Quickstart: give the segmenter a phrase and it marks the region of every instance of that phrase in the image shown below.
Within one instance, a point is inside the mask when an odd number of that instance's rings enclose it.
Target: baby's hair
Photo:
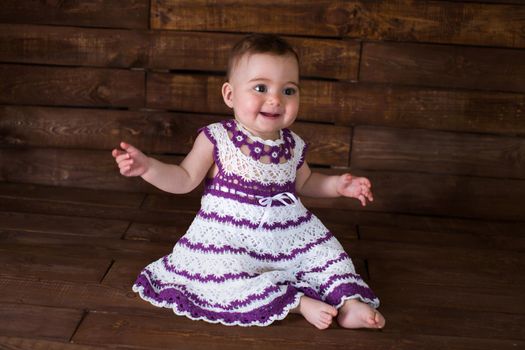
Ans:
[[[230,53],[227,70],[226,79],[229,80],[231,72],[240,59],[245,55],[259,54],[261,53],[270,54],[278,56],[291,56],[295,58],[299,67],[299,59],[298,55],[291,45],[285,39],[273,34],[251,34],[246,36],[234,45]]]

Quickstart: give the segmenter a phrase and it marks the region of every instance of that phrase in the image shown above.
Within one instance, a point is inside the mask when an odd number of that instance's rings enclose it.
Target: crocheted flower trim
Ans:
[[[231,140],[235,146],[239,148],[245,145],[249,149],[249,154],[253,159],[258,160],[262,157],[265,156],[269,157],[271,163],[275,164],[279,164],[282,158],[289,160],[292,156],[292,150],[295,146],[295,141],[293,138],[289,129],[285,129],[281,130],[281,137],[280,139],[269,144],[259,138],[252,135],[247,131],[240,127],[235,120],[227,120],[222,122],[222,124],[232,135]]]

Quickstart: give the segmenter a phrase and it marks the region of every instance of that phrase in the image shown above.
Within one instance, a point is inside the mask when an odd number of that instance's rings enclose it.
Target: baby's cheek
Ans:
[[[257,99],[255,98],[253,98],[248,101],[246,101],[246,107],[249,111],[254,112],[259,112],[263,103]]]
[[[287,104],[286,108],[288,113],[293,116],[296,116],[298,112],[299,108],[299,104],[298,101],[299,100],[288,103]]]

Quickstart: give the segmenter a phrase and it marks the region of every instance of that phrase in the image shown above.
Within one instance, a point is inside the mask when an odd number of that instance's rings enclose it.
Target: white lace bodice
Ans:
[[[293,150],[293,156],[286,162],[277,164],[267,163],[257,160],[242,152],[240,148],[235,145],[230,138],[227,131],[221,123],[216,123],[207,127],[210,135],[214,138],[216,149],[216,156],[218,161],[219,171],[223,171],[225,175],[239,175],[243,180],[251,182],[258,182],[264,185],[276,184],[281,185],[295,181],[296,172],[298,167],[302,164],[305,150],[305,143],[299,136],[292,132],[291,134],[295,142],[295,146]]]

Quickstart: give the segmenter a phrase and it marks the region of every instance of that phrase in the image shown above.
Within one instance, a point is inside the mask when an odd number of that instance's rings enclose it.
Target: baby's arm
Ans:
[[[196,139],[191,151],[179,165],[167,164],[145,155],[138,149],[130,145],[123,142],[119,145],[123,150],[113,149],[112,154],[118,164],[121,174],[125,176],[140,176],[146,181],[152,184],[162,190],[173,193],[187,193],[193,190],[203,179],[210,168],[213,164],[213,145],[204,133],[200,133]]]
[[[296,190],[299,195],[314,197],[334,197],[345,196],[359,199],[362,205],[366,206],[366,200],[373,201],[373,196],[371,190],[371,183],[367,178],[361,177],[354,177],[348,173],[331,176],[318,173],[311,171],[307,163],[305,161],[297,172],[296,181]]]

